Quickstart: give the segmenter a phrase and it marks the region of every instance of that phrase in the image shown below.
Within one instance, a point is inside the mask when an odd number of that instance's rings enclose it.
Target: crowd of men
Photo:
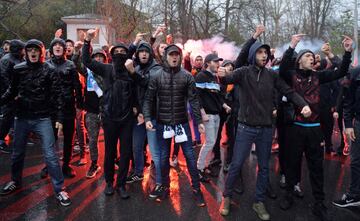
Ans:
[[[101,169],[98,151],[98,139],[100,128],[104,131],[105,146],[103,167],[106,183],[105,194],[109,196],[116,192],[123,200],[130,197],[125,185],[143,181],[147,158],[143,156],[148,144],[151,157],[150,167],[154,175],[155,185],[149,191],[149,198],[160,202],[169,196],[170,180],[169,176],[170,168],[177,166],[179,148],[181,147],[191,179],[192,190],[196,205],[200,207],[206,206],[200,187],[218,175],[213,168],[220,165],[227,175],[219,212],[224,216],[229,215],[233,193],[243,193],[241,170],[253,147],[258,161],[257,178],[253,209],[261,220],[270,220],[270,215],[264,204],[266,196],[276,198],[269,181],[269,161],[271,156],[274,130],[278,133],[280,172],[280,187],[287,189],[280,202],[280,209],[287,210],[293,206],[295,197],[303,198],[304,194],[301,189],[301,164],[304,153],[307,161],[314,202],[312,209],[313,214],[323,220],[330,219],[325,204],[323,161],[325,153],[343,154],[346,144],[344,136],[338,146],[332,145],[334,119],[340,123],[341,135],[344,121],[345,133],[352,142],[351,151],[351,182],[349,190],[341,199],[332,201],[338,207],[360,206],[360,141],[355,137],[360,136],[360,67],[350,67],[353,48],[353,40],[345,35],[341,43],[344,49],[342,58],[334,55],[328,42],[321,47],[321,55],[307,49],[295,51],[304,34],[293,35],[289,47],[281,58],[275,58],[273,48],[256,40],[265,32],[265,26],[259,25],[253,35],[245,42],[235,61],[221,59],[216,52],[205,56],[184,54],[181,48],[171,42],[156,43],[157,36],[166,29],[159,27],[147,42],[140,33],[129,46],[119,43],[109,47],[93,48],[91,43],[98,33],[97,29],[88,30],[83,41],[62,40],[57,32],[47,51],[41,41],[32,38],[25,43],[19,40],[4,41],[0,63],[0,104],[1,108],[0,129],[0,151],[11,154],[11,179],[0,191],[0,195],[7,195],[21,188],[27,140],[35,135],[40,138],[46,166],[41,171],[41,178],[50,177],[56,197],[62,206],[69,206],[72,202],[64,187],[64,179],[77,176],[70,164],[73,155],[75,134],[80,147],[78,165],[87,164],[86,152],[90,151],[91,165],[85,177],[94,178]],[[63,131],[63,153],[61,166],[56,151],[58,134]],[[220,148],[222,129],[226,128],[226,156],[222,163]],[[5,138],[9,134],[11,138],[11,145],[6,145]],[[195,154],[195,146],[200,148],[199,155]],[[85,145],[88,136],[89,150]],[[199,134],[204,134],[203,142]]]

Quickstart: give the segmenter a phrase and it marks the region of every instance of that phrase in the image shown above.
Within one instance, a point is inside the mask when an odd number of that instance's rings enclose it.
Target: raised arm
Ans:
[[[318,72],[318,75],[320,83],[326,83],[340,78],[348,74],[349,66],[351,63],[351,54],[352,48],[350,52],[346,50],[343,56],[343,58],[340,66],[339,69],[333,70],[326,70]]]
[[[95,38],[96,34],[98,31],[95,29],[90,29],[89,31],[88,29],[82,50],[82,61],[85,66],[91,70],[95,74],[103,76],[104,73],[106,73],[105,68],[106,68],[106,64],[104,64],[93,59],[91,59],[91,50],[92,52],[91,44],[91,40]]]
[[[191,52],[187,52],[186,56],[184,58],[184,69],[191,73],[192,68],[190,54],[191,56]]]
[[[235,69],[238,68],[239,68],[247,64],[248,54],[249,56],[249,51],[251,47],[256,41],[259,36],[265,31],[265,27],[262,25],[258,25],[255,32],[251,38],[247,40],[245,44],[243,46],[235,62]]]
[[[305,35],[303,34],[295,34],[297,35],[293,35],[291,41],[289,48],[286,50],[284,54],[280,65],[279,70],[280,77],[281,77],[287,82],[291,82],[291,80],[292,74],[290,70],[293,68],[293,63],[292,61],[294,52],[297,45],[300,41]]]
[[[86,68],[82,62],[80,61],[82,60],[81,55],[81,50],[83,46],[83,42],[81,41],[77,41],[79,42],[75,42],[74,51],[74,53],[71,59],[74,63],[77,71],[78,72],[82,75],[86,77],[87,76],[87,72]]]

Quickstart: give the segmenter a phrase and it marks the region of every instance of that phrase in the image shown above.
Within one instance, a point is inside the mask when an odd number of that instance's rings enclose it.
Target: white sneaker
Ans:
[[[281,188],[285,188],[286,186],[286,179],[284,174],[282,174],[280,180],[280,186]]]
[[[63,191],[59,192],[56,196],[56,197],[62,206],[69,206],[71,203],[71,201],[69,197],[67,192]]]

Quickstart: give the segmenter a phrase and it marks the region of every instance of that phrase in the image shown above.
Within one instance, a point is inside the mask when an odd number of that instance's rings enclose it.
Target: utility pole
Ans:
[[[354,56],[353,60],[355,65],[358,65],[358,0],[353,0],[355,1],[354,14],[354,41],[355,43]]]

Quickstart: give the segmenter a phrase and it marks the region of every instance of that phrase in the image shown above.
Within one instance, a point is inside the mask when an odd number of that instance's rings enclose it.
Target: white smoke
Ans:
[[[306,49],[308,49],[315,53],[319,51],[321,51],[320,50],[322,46],[325,42],[319,39],[311,39],[309,40],[301,40],[296,47],[295,51],[298,52],[301,50]],[[275,55],[276,59],[278,57],[282,57],[283,53],[289,48],[290,43],[286,43],[286,44],[276,48]]]
[[[187,41],[184,45],[180,45],[184,50],[184,54],[188,53],[186,52],[191,52],[191,58],[193,61],[196,56],[201,55],[204,59],[207,54],[216,52],[220,58],[231,60],[235,60],[240,50],[235,44],[235,42],[227,42],[220,36],[215,36],[210,39],[194,40],[191,39]]]

